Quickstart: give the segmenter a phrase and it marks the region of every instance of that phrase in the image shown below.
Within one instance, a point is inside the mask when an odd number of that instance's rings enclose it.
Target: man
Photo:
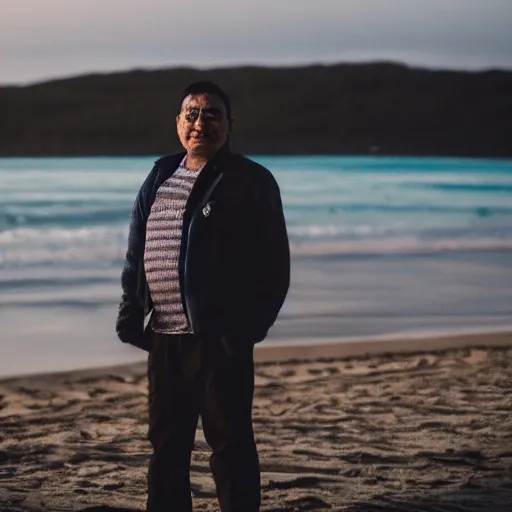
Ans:
[[[212,82],[198,82],[186,88],[181,99],[181,109],[176,119],[178,136],[186,152],[159,159],[139,191],[132,212],[126,260],[121,279],[123,292],[116,329],[122,341],[148,350],[149,410],[149,439],[153,447],[148,476],[148,512],[192,512],[189,470],[197,423],[200,414],[206,441],[212,449],[210,463],[222,512],[257,512],[260,506],[260,471],[252,424],[252,404],[254,389],[253,344],[262,341],[278,315],[289,287],[290,263],[289,247],[279,188],[269,170],[242,156],[230,153],[229,136],[232,124],[230,101],[222,89]]]

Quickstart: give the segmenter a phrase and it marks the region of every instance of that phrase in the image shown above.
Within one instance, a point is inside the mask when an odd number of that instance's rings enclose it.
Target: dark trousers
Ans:
[[[154,448],[149,467],[147,512],[191,512],[190,464],[198,418],[201,414],[205,439],[212,450],[210,466],[215,482],[221,512],[258,512],[260,504],[260,473],[258,456],[252,426],[252,405],[254,390],[254,366],[252,345],[240,346],[234,351],[228,351],[218,338],[207,339],[194,335],[168,335],[153,333],[148,363],[149,395],[149,440]]]

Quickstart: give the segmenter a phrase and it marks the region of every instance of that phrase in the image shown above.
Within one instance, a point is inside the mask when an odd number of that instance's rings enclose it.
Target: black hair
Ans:
[[[231,103],[228,96],[222,88],[215,83],[211,81],[199,81],[191,84],[186,87],[183,91],[181,97],[180,106],[180,110],[183,102],[189,95],[205,94],[209,94],[217,96],[221,100],[225,107],[228,119],[231,123]]]

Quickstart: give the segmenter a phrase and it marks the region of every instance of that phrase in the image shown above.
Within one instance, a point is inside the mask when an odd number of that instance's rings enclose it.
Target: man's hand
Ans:
[[[123,342],[142,348],[143,340],[143,336],[144,314],[142,308],[134,307],[126,303],[121,303],[116,322],[116,332],[119,338]]]

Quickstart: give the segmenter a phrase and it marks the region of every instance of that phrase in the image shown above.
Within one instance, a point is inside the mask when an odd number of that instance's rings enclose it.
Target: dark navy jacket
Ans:
[[[202,170],[190,194],[184,213],[182,243],[180,253],[180,285],[186,314],[193,332],[200,335],[225,336],[234,344],[256,343],[264,339],[277,316],[288,291],[290,279],[290,252],[279,188],[271,173],[264,167],[243,156],[232,154],[226,146]],[[150,338],[144,330],[144,324],[152,310],[152,303],[144,271],[144,255],[146,224],[158,188],[177,169],[186,153],[181,153],[159,159],[141,187],[132,210],[126,259],[121,278],[123,292],[116,327],[119,338],[124,342],[149,350]]]

